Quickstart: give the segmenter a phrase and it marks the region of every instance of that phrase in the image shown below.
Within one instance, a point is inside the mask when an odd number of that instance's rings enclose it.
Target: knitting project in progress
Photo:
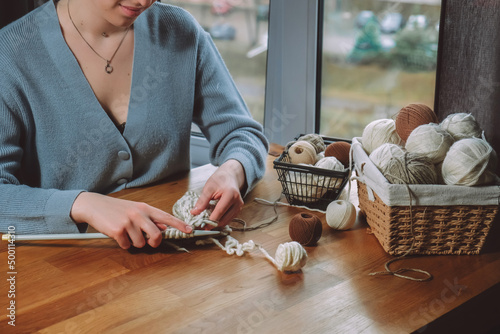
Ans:
[[[258,248],[269,261],[279,270],[285,272],[295,272],[300,270],[307,262],[307,252],[299,243],[294,241],[281,244],[278,247],[274,258],[260,245],[250,240],[242,244],[237,240],[229,235],[232,230],[227,224],[221,231],[221,235],[226,237],[227,240],[224,245],[218,240],[214,238],[209,238],[196,241],[196,245],[203,245],[211,243],[215,244],[223,250],[229,255],[243,256],[245,253]],[[198,194],[192,191],[187,191],[174,205],[172,209],[173,215],[187,224],[192,226],[193,230],[202,229],[209,224],[214,227],[218,226],[217,222],[210,220],[210,214],[218,201],[211,201],[209,208],[198,215],[194,216],[190,212],[194,207],[199,197]],[[165,233],[173,239],[179,239],[183,238],[183,233],[173,228],[169,227]],[[186,250],[178,247],[170,242],[166,242],[178,250]]]

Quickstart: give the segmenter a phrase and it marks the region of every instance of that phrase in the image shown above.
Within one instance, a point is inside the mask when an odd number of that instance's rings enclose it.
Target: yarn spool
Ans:
[[[290,158],[290,162],[294,164],[298,164],[303,163],[312,165],[316,163],[317,155],[316,150],[312,144],[306,141],[297,141],[288,149],[288,154]]]
[[[349,164],[349,155],[351,147],[351,146],[352,145],[347,142],[339,141],[338,142],[334,142],[328,145],[325,150],[325,157],[334,157],[338,159],[344,166],[348,166]]]
[[[298,242],[302,245],[306,246],[310,246],[315,245],[320,238],[322,234],[322,224],[320,219],[315,215],[308,213],[299,213],[294,216],[291,220],[289,224],[289,234],[292,240]]]
[[[462,185],[467,186],[484,185],[492,183],[496,178],[495,172],[497,163],[497,157],[495,152],[486,140],[475,138],[466,138],[455,142],[450,148],[442,164],[442,176],[445,183],[451,185]]]
[[[315,149],[317,154],[318,153],[323,152],[325,149],[325,144],[323,139],[320,135],[316,134],[305,134],[307,135],[302,136],[297,139],[297,141],[304,141],[309,142]]]
[[[277,268],[279,270],[283,272],[296,272],[300,270],[306,265],[308,257],[306,250],[297,242],[293,241],[278,245],[275,255],[275,258],[273,262]]]
[[[370,122],[364,129],[362,136],[362,144],[364,148],[368,155],[372,153],[375,149],[383,144],[387,143],[391,143],[401,145],[402,141],[396,131],[395,121],[391,119],[381,119]]]
[[[405,153],[404,148],[396,144],[386,143],[375,149],[369,156],[370,160],[381,170],[386,166],[391,158],[398,157],[402,157]]]
[[[382,173],[390,183],[395,184],[437,184],[437,175],[434,164],[426,157],[416,154],[406,152],[402,157],[394,157],[388,160],[387,164],[380,169]]]
[[[356,211],[354,205],[348,201],[340,200],[335,200],[330,203],[327,207],[326,214],[326,220],[328,225],[332,228],[338,230],[347,230],[353,227],[356,220]]]
[[[433,110],[429,107],[423,104],[409,104],[400,110],[396,117],[395,122],[396,130],[400,138],[405,142],[409,136],[414,129],[421,125],[425,124],[434,123],[438,123],[438,119],[436,115]]]
[[[445,130],[440,127],[440,125],[433,123],[421,125],[414,129],[407,139],[405,147],[408,152],[420,154],[430,159],[432,163],[437,164],[441,163],[444,159],[449,149],[454,142],[453,137]]]
[[[474,117],[470,114],[466,113],[455,113],[447,116],[440,124],[443,129],[449,132],[456,141],[462,139],[475,137],[480,138],[483,132],[481,128]]]

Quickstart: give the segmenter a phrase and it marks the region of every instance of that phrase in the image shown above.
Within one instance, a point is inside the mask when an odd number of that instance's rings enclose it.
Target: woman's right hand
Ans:
[[[153,247],[158,247],[162,240],[162,235],[161,230],[165,230],[169,226],[173,227],[183,232],[188,233],[192,233],[192,228],[177,218],[161,210],[144,203],[137,202],[114,198],[96,193],[88,192],[81,192],[74,202],[71,211],[71,218],[77,223],[87,223],[99,231],[116,240],[121,248],[127,249],[132,245],[139,248],[145,246],[146,242],[144,234],[148,236],[147,243]]]

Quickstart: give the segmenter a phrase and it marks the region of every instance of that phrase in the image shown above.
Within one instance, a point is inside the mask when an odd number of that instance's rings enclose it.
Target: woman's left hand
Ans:
[[[241,189],[245,188],[246,182],[244,168],[237,160],[228,160],[217,169],[214,173],[207,181],[195,206],[191,211],[191,214],[196,215],[200,214],[203,210],[207,209],[211,200],[219,200],[210,217],[210,219],[219,223],[219,226],[224,226],[231,222],[239,213],[244,203],[241,194]]]

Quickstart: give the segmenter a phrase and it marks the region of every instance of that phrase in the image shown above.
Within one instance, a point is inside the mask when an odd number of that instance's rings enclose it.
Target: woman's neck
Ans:
[[[81,33],[91,38],[108,37],[115,35],[122,35],[128,28],[128,26],[117,26],[112,23],[113,13],[113,8],[108,9],[100,8],[96,8],[94,1],[82,0],[60,0],[58,6],[59,8],[62,4],[61,13],[64,12]]]

